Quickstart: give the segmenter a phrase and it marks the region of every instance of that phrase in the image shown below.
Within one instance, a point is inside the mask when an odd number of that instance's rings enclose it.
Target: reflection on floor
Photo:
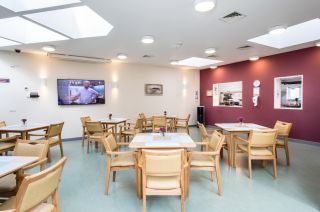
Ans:
[[[221,162],[223,196],[218,196],[216,183],[212,183],[209,172],[193,171],[191,177],[190,197],[185,202],[186,211],[241,211],[245,212],[254,211],[297,211],[302,212],[320,211],[320,186],[319,182],[320,170],[320,145],[310,145],[290,142],[291,166],[286,167],[283,152],[279,150],[278,177],[275,181],[272,176],[272,167],[270,162],[266,169],[262,168],[259,162],[253,164],[253,177],[251,181],[247,176],[247,158],[241,155],[237,156],[237,169],[229,168],[225,157]],[[81,148],[81,141],[69,141],[63,143],[65,154],[68,158],[59,191],[61,208],[61,212],[100,212],[104,211],[129,212],[142,211],[142,201],[136,198],[135,183],[135,176],[133,171],[124,171],[117,173],[116,183],[110,182],[109,196],[104,195],[106,156],[92,151],[87,155],[85,148]],[[180,211],[180,201],[178,197],[148,197],[147,202],[148,212],[155,212],[162,211],[171,212]],[[199,140],[199,133],[197,128],[191,128],[191,135],[194,140]],[[59,148],[53,148],[52,155],[55,162],[59,157]]]

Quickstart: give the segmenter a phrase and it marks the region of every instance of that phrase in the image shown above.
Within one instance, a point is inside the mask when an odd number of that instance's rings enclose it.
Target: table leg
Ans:
[[[235,168],[235,160],[236,162],[235,158],[236,154],[235,156],[236,152],[236,147],[234,139],[234,134],[232,131],[230,134],[231,151],[231,167]]]
[[[137,195],[139,199],[142,199],[142,171],[140,167],[139,168],[139,164],[141,164],[141,161],[142,157],[141,159],[142,153],[140,149],[139,148],[137,155],[138,166],[137,167],[137,184],[138,182],[137,189]]]
[[[26,140],[26,132],[21,132],[21,139]]]

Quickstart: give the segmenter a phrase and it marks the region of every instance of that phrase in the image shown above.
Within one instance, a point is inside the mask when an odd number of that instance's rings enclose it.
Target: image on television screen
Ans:
[[[57,79],[58,95],[58,105],[80,105],[101,104],[105,104],[105,84],[104,80],[89,80],[69,79]]]

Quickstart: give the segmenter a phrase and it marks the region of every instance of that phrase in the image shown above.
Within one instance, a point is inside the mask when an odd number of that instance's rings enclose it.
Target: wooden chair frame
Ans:
[[[15,145],[16,142],[19,136],[10,136],[12,137],[0,138],[0,157],[4,152],[7,156],[8,151],[12,151],[14,149]]]
[[[154,129],[153,128],[152,117],[146,117],[144,113],[140,113],[139,116],[142,120],[143,118],[143,125],[142,129],[145,131]]]
[[[152,119],[152,124],[153,122],[152,128],[152,132],[158,132],[160,131],[156,130],[157,127],[162,128],[162,127],[165,128],[166,133],[168,129],[168,122],[166,116],[153,116]],[[159,124],[154,120],[158,120],[156,119],[164,119],[164,123],[166,124],[162,125],[164,124]]]
[[[86,125],[84,124],[88,121],[92,121],[91,120],[90,116],[86,116],[84,117],[80,117],[80,119],[82,127],[82,146],[84,146],[84,144],[87,134]]]
[[[120,142],[121,142],[123,136],[125,142],[129,142],[129,137],[132,136],[133,136],[138,133],[141,133],[143,129],[143,120],[144,119],[138,118],[135,124],[131,123],[127,123],[126,125],[120,126]]]
[[[192,114],[188,114],[187,118],[176,118],[175,121],[175,125],[174,123],[175,129],[175,131],[178,131],[176,130],[180,128],[182,129],[186,129],[186,131],[189,135],[190,134],[189,129],[189,122],[191,115]]]
[[[289,135],[292,127],[292,123],[284,122],[277,120],[277,122],[275,124],[274,129],[277,129],[276,126],[279,125],[277,124],[286,126],[286,130],[283,132],[278,132],[278,138],[282,138],[284,142],[283,144],[277,141],[276,146],[276,157],[277,155],[277,149],[280,148],[284,149],[285,151],[286,159],[286,163],[289,167],[290,163],[289,150],[288,139],[289,141]]]

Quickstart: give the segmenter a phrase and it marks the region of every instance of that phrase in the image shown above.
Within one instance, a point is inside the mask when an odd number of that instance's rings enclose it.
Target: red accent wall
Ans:
[[[212,125],[219,122],[237,122],[237,118],[241,116],[245,117],[245,122],[251,122],[271,127],[273,127],[276,120],[292,122],[293,126],[290,136],[292,138],[320,142],[320,47],[313,47],[305,49],[266,57],[254,62],[246,61],[222,66],[214,70],[206,69],[200,71],[200,104],[206,108],[206,124]],[[291,76],[293,75],[303,75],[303,110],[274,109],[274,77]],[[212,97],[206,97],[206,90],[212,90],[212,84],[216,83],[231,82],[234,81],[243,81],[243,108],[217,107],[212,107]],[[259,103],[258,107],[254,107],[252,103],[253,89],[253,80],[261,80]]]

